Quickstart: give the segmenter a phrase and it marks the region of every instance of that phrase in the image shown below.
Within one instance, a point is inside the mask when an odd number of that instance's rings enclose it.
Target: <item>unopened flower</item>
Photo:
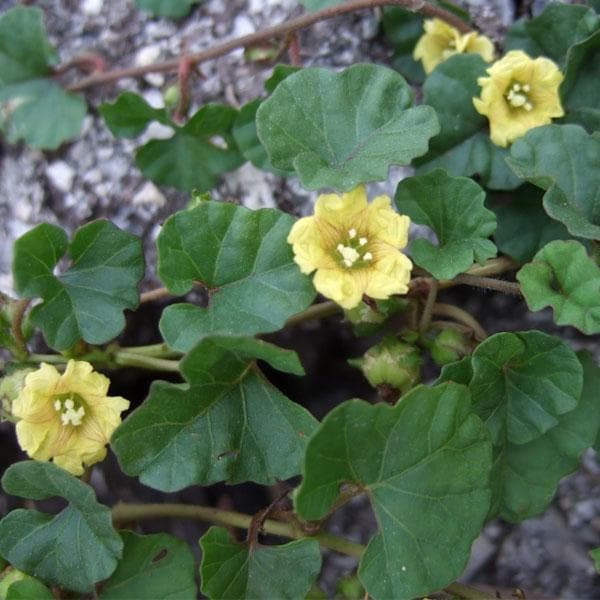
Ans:
[[[51,460],[59,466],[76,475],[82,474],[85,467],[103,460],[106,455],[106,446],[113,432],[121,421],[120,413],[128,408],[129,403],[125,398],[107,396],[110,381],[104,375],[93,371],[92,365],[84,361],[69,360],[65,372],[61,374],[55,367],[43,362],[39,369],[26,376],[24,385],[12,406],[12,414],[19,419],[16,425],[17,438],[21,447],[31,458],[44,461]]]
[[[455,54],[466,53],[477,53],[487,62],[491,62],[494,57],[494,46],[490,39],[485,36],[473,32],[462,34],[455,28],[440,19],[435,18],[425,20],[424,25],[425,32],[418,41],[413,52],[413,59],[422,61],[424,70],[428,75],[439,64]]]
[[[487,69],[488,77],[480,77],[477,82],[482,88],[481,97],[473,99],[474,106],[480,114],[488,116],[491,140],[498,146],[506,147],[516,139],[522,136],[530,129],[550,123],[553,118],[562,117],[564,113],[559,96],[559,87],[564,77],[554,62],[542,56],[532,60],[523,50],[511,51]]]
[[[364,294],[376,299],[385,299],[394,294],[407,293],[412,263],[399,249],[406,246],[408,239],[409,218],[398,214],[392,209],[390,197],[378,196],[368,205],[364,186],[359,186],[352,191],[341,195],[333,194],[320,195],[316,203],[314,216],[302,218],[294,224],[287,240],[293,247],[294,259],[303,273],[309,274],[315,271],[314,282],[315,288],[323,295],[332,299],[344,308],[351,309],[359,304]]]

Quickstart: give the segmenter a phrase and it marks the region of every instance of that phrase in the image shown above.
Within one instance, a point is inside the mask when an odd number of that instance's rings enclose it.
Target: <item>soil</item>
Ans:
[[[114,139],[96,112],[99,104],[126,89],[142,94],[153,105],[161,104],[162,90],[173,81],[173,77],[155,74],[140,80],[125,80],[112,86],[92,89],[86,96],[91,106],[80,138],[54,152],[42,153],[21,146],[3,146],[0,183],[0,292],[12,293],[10,267],[12,241],[42,220],[57,223],[71,231],[92,218],[105,217],[143,238],[148,265],[154,264],[154,242],[164,218],[187,203],[187,194],[149,184],[133,164],[134,142]],[[516,526],[493,520],[475,543],[464,580],[507,589],[518,587],[526,591],[527,597],[600,598],[600,581],[586,552],[600,545],[600,467],[592,450],[584,456],[582,469],[562,482],[554,501],[545,514]],[[296,16],[303,11],[295,0],[206,0],[180,22],[154,18],[136,9],[132,0],[41,0],[35,3],[44,10],[49,33],[64,62],[87,50],[101,54],[111,67],[169,58],[180,52],[184,41],[191,52]],[[359,373],[345,362],[365,350],[369,341],[357,340],[337,316],[311,323],[271,337],[282,346],[297,349],[308,375],[301,379],[269,371],[268,376],[290,398],[308,407],[318,419],[349,396],[372,397],[373,391]],[[157,493],[122,474],[113,456],[93,470],[91,480],[101,502],[111,505],[118,501],[155,502],[180,502],[207,504],[252,513],[268,505],[276,491],[254,485],[193,487],[174,494]],[[311,27],[300,36],[302,64],[341,67],[363,60],[389,64],[392,51],[379,33],[377,13],[365,11]],[[479,317],[489,332],[540,329],[561,335],[577,349],[587,346],[600,361],[600,336],[583,337],[570,328],[555,328],[547,312],[530,314],[522,302],[496,293],[467,293],[459,289],[444,293],[442,300],[455,302]],[[193,109],[209,101],[244,103],[261,94],[269,68],[244,61],[241,50],[201,66],[201,75],[193,81]],[[303,190],[295,179],[284,180],[246,165],[225,178],[214,194],[215,199],[232,199],[252,208],[275,206],[296,214],[309,212],[314,195]],[[538,12],[545,3],[471,0],[470,9],[481,28],[497,40],[515,17],[531,10]],[[330,531],[366,543],[376,528],[367,500],[357,497],[331,519]],[[157,303],[130,316],[123,339],[142,344],[160,340],[154,324],[164,304]],[[138,405],[145,397],[154,375],[129,371],[114,377],[111,393],[122,395]],[[198,554],[197,540],[207,528],[207,524],[156,520],[139,525],[140,532],[167,531],[186,540]],[[333,596],[336,581],[356,567],[354,559],[326,552],[320,586]],[[0,473],[23,456],[16,444],[12,425],[0,423]],[[21,504],[20,500],[0,493],[0,516]],[[394,168],[385,189],[389,194],[407,170]],[[143,284],[146,290],[160,284],[151,268]],[[9,9],[15,2],[0,0],[0,10]],[[159,128],[151,128],[146,138],[161,134]]]

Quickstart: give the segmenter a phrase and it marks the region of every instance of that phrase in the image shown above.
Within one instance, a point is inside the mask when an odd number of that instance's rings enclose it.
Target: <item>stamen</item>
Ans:
[[[530,92],[530,85],[528,84],[524,84],[522,87],[523,91],[528,92]]]
[[[65,408],[69,410],[72,410],[74,407],[74,401],[70,398],[65,401]]]
[[[350,259],[344,259],[343,261],[345,265],[345,266],[350,267],[354,264],[353,263]]]
[[[55,400],[54,404],[53,405],[56,412],[60,411],[62,407],[60,400]]]
[[[359,239],[359,245],[362,246],[366,245],[368,241],[366,237],[362,237],[360,238]]]
[[[512,88],[515,92],[517,92],[521,90],[521,85],[519,83],[515,83]],[[525,91],[527,91],[526,89]]]
[[[531,111],[533,107],[531,103],[530,102],[526,102],[524,105],[525,110],[530,111]]]
[[[357,233],[356,229],[353,228],[348,231],[349,238],[352,239],[356,237]]]
[[[363,258],[365,261],[369,261],[373,259],[373,256],[371,252],[367,252],[363,257]]]

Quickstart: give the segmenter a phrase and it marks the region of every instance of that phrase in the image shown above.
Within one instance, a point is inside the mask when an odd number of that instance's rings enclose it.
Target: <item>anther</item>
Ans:
[[[353,228],[348,231],[349,238],[352,239],[356,237],[357,233],[356,229]]]
[[[362,237],[360,238],[359,239],[359,245],[362,246],[366,245],[368,241],[366,237]]]
[[[365,261],[369,261],[373,259],[373,256],[371,252],[368,252],[364,254],[363,258]]]

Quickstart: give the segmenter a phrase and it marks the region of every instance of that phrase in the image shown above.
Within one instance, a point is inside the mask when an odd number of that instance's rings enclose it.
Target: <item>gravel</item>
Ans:
[[[71,232],[89,219],[106,218],[143,238],[149,265],[154,263],[154,242],[165,217],[186,205],[188,195],[169,188],[160,188],[143,178],[132,160],[137,141],[115,139],[96,112],[101,102],[115,98],[125,88],[141,94],[152,106],[162,106],[162,91],[175,81],[172,75],[150,74],[140,80],[126,79],[112,86],[92,89],[85,95],[91,105],[80,138],[55,152],[43,153],[22,146],[4,147],[0,171],[0,292],[12,292],[10,268],[13,241],[36,224],[45,221],[59,224]],[[600,468],[591,450],[585,457],[582,470],[563,481],[552,507],[543,515],[515,526],[495,521],[489,524],[473,547],[473,555],[465,579],[507,588],[521,586],[534,598],[543,594],[571,598],[600,598],[600,581],[586,552],[600,544]],[[62,62],[87,52],[98,53],[111,66],[142,65],[176,56],[185,46],[190,53],[301,14],[297,0],[206,0],[180,22],[153,18],[135,8],[132,0],[41,0],[35,3],[44,10],[51,41],[58,46]],[[303,64],[340,68],[365,59],[386,64],[392,52],[379,35],[376,14],[365,12],[316,25],[300,35]],[[226,176],[213,195],[218,199],[232,199],[254,209],[275,206],[299,215],[308,212],[315,194],[304,191],[294,178],[287,180],[260,171],[248,164]],[[193,80],[193,110],[210,101],[244,103],[261,94],[270,69],[244,62],[242,50],[200,66],[200,75]],[[528,315],[521,304],[509,307],[498,294],[468,300],[477,311],[485,303],[491,331],[541,327],[552,330],[547,313]],[[496,40],[524,7],[509,0],[469,0],[474,19]],[[352,501],[334,516],[331,530],[365,543],[376,527],[365,498]],[[332,594],[337,579],[355,566],[353,560],[328,553],[322,580],[323,588]],[[563,328],[560,333],[577,347],[588,346],[600,359],[598,337],[583,339],[574,332]],[[410,171],[393,169],[388,183],[376,189],[391,192],[398,180]],[[171,134],[156,123],[141,137],[141,141]],[[105,501],[114,500],[100,471],[94,479]],[[120,479],[117,496],[140,497]],[[149,288],[159,284],[150,268],[144,285]],[[183,537],[198,535],[198,530],[181,528],[175,532]],[[0,426],[0,439],[8,439],[7,426]],[[6,497],[0,495],[0,513],[8,506]],[[2,0],[0,9],[5,10],[16,3]],[[308,328],[306,344],[316,334]],[[536,0],[534,9],[539,13],[540,1]],[[313,391],[319,396],[319,381]],[[336,393],[345,394],[343,386]]]

